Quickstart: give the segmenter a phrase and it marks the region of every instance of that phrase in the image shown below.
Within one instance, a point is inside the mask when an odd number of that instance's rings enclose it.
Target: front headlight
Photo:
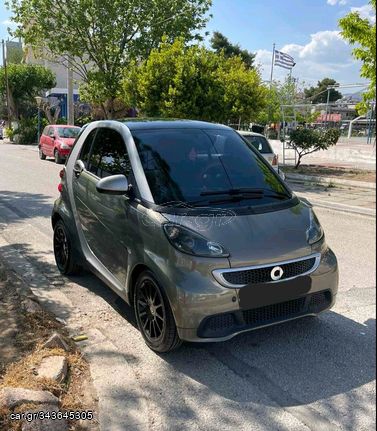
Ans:
[[[71,148],[68,144],[62,143],[60,145],[61,150],[62,149],[70,149]]]
[[[169,241],[175,248],[184,253],[196,256],[209,257],[228,257],[229,254],[219,243],[207,240],[206,238],[180,225],[167,223],[162,226]]]
[[[324,232],[317,217],[312,209],[310,207],[310,225],[307,231],[306,232],[307,236],[307,240],[309,244],[313,244],[317,242],[323,238]]]

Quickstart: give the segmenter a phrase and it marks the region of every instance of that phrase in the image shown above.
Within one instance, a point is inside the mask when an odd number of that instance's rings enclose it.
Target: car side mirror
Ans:
[[[114,175],[107,177],[103,178],[96,183],[96,188],[99,193],[115,195],[126,195],[129,191],[129,184],[125,175]]]

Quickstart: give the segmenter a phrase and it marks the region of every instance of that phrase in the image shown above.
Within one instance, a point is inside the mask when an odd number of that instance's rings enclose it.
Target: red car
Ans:
[[[40,159],[44,160],[48,157],[54,157],[56,163],[58,164],[63,163],[70,152],[73,144],[81,129],[80,127],[68,125],[50,125],[45,127],[40,138],[39,147],[39,155]]]

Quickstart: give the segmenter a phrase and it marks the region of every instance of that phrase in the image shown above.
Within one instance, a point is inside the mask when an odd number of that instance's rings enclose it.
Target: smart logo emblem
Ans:
[[[271,271],[270,276],[271,274],[271,279],[275,281],[280,280],[284,273],[283,269],[279,266],[275,266]]]

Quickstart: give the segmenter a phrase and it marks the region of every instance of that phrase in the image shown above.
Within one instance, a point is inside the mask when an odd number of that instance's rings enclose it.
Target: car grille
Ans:
[[[288,318],[295,315],[300,313],[304,308],[305,302],[305,298],[299,298],[299,299],[288,301],[281,303],[266,306],[251,310],[243,311],[243,316],[246,324],[251,325],[277,320]]]
[[[209,317],[203,321],[198,330],[198,336],[204,338],[209,338],[224,337],[243,330],[252,329],[302,316],[309,314],[316,314],[330,307],[332,299],[332,295],[330,291],[322,291],[292,300],[248,310],[242,310]]]
[[[229,283],[233,285],[246,285],[250,283],[255,284],[268,282],[272,282],[271,273],[272,269],[276,266],[280,266],[283,270],[283,274],[280,280],[282,280],[294,277],[299,276],[308,272],[314,267],[316,261],[316,257],[309,258],[293,262],[278,265],[273,265],[259,268],[228,272],[224,271],[222,274],[223,278]]]

